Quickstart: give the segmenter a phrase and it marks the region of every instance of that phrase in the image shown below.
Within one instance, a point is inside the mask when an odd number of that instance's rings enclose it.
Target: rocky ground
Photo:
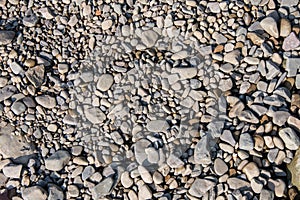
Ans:
[[[255,199],[259,200],[278,199],[299,199],[300,153],[300,9],[299,0],[261,0],[227,1],[165,0],[157,1],[137,0],[104,1],[64,0],[60,1],[0,0],[0,199],[4,200],[115,199],[143,200],[150,199],[168,200],[173,199]]]

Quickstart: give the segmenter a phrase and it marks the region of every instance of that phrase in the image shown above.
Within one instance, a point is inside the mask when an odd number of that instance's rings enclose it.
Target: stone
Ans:
[[[242,170],[243,173],[245,173],[249,181],[250,181],[254,178],[259,176],[260,172],[258,167],[256,163],[254,162],[250,162],[244,166]]]
[[[258,6],[261,2],[263,0],[250,0],[251,4],[255,6]]]
[[[263,184],[258,180],[254,178],[251,180],[251,187],[254,193],[259,194],[260,194],[263,188]]]
[[[40,7],[39,11],[42,15],[42,17],[48,20],[50,20],[54,18],[55,16],[51,10],[49,9],[51,8],[45,7],[41,8]]]
[[[167,160],[167,164],[172,168],[179,168],[184,166],[184,162],[179,158],[173,154],[170,154],[170,155]]]
[[[143,184],[144,185],[139,186],[138,191],[138,198],[139,200],[152,199],[152,194],[151,190],[147,185]]]
[[[73,15],[72,17],[71,15],[69,22],[68,20],[68,25],[71,27],[75,26],[78,22],[78,20],[76,16],[77,15]]]
[[[238,116],[238,117],[241,121],[250,122],[248,123],[258,124],[259,122],[258,118],[249,110],[243,110]]]
[[[97,89],[98,89],[103,92],[109,90],[112,85],[114,82],[113,76],[110,74],[102,74],[99,78],[97,84]]]
[[[3,7],[6,5],[7,0],[0,0],[0,6]]]
[[[8,165],[10,166],[5,166],[2,170],[4,175],[9,178],[11,178],[20,179],[21,177],[22,165]]]
[[[148,170],[143,166],[139,165],[138,167],[138,171],[140,174],[143,181],[148,184],[151,184],[153,181],[152,177]]]
[[[296,132],[291,128],[289,127],[285,128],[284,128],[279,131],[279,135],[284,142],[286,147],[287,148],[291,150],[297,150],[299,147],[300,143],[300,139]]]
[[[45,108],[50,109],[54,108],[56,106],[56,102],[55,98],[48,95],[40,95],[42,96],[37,96],[35,99],[38,104]]]
[[[300,41],[294,32],[292,32],[288,35],[289,36],[285,38],[282,45],[282,49],[286,51],[290,51],[296,49],[298,46],[299,48],[300,42]]]
[[[278,180],[274,181],[275,185],[274,183],[275,187],[275,196],[278,197],[284,197],[287,191],[287,188],[285,182],[281,179],[276,179]]]
[[[38,24],[38,18],[34,12],[33,12],[31,8],[29,8],[25,13],[25,14],[22,21],[24,25],[25,26],[30,27],[32,27],[36,26],[37,22]]]
[[[79,190],[77,186],[75,185],[68,185],[67,190],[69,196],[72,197],[78,197],[79,195]]]
[[[15,36],[15,32],[11,31],[0,30],[0,45],[6,45],[10,44],[13,40]]]
[[[141,165],[145,166],[144,163],[146,160],[148,156],[147,155],[145,151],[145,149],[151,145],[151,142],[149,140],[145,139],[141,139],[139,140],[135,143],[134,148],[135,158],[137,162]]]
[[[11,107],[11,109],[15,115],[19,115],[24,112],[26,111],[26,107],[22,102],[18,101],[17,101],[13,103]]]
[[[13,73],[17,75],[19,74],[22,75],[24,74],[24,71],[22,67],[16,62],[12,62],[10,65],[10,67]]]
[[[290,126],[291,127],[297,131],[300,132],[300,119],[297,118],[293,116],[289,116],[288,120],[287,121],[287,122]]]
[[[197,178],[196,179],[193,183],[188,191],[192,196],[199,198],[203,197],[208,191],[214,187],[216,183],[210,180],[205,179],[201,179]]]
[[[288,37],[286,36],[290,35],[291,31],[292,27],[291,29],[291,24],[289,20],[285,18],[282,18],[280,21],[280,36],[283,37]]]
[[[279,37],[279,33],[277,23],[274,18],[270,17],[267,17],[263,19],[260,23],[261,27],[270,35],[273,37],[277,38]]]
[[[234,50],[230,52],[226,54],[225,53],[224,60],[226,62],[234,65],[238,65],[239,64],[240,56],[240,51],[238,50]]]
[[[227,172],[228,172],[228,167],[226,163],[221,159],[220,158],[216,158],[214,162],[214,169],[215,173],[219,176],[221,176]]]
[[[220,13],[221,9],[220,10],[220,6],[218,2],[210,2],[207,4],[207,8],[208,8],[210,12],[215,13]]]
[[[281,6],[285,7],[289,7],[296,6],[299,4],[299,0],[282,0],[281,2]]]
[[[65,199],[64,194],[64,193],[60,187],[54,184],[50,184],[52,183],[48,184],[48,199],[46,200],[61,200]]]
[[[18,136],[12,135],[13,127],[9,126],[7,126],[0,129],[0,151],[1,155],[5,158],[12,158],[16,159],[16,158],[28,156],[34,154],[33,147],[20,136]]]
[[[114,183],[113,179],[110,177],[108,177],[106,178],[91,189],[92,198],[95,199],[99,199],[105,196],[110,194]]]
[[[149,121],[146,125],[147,130],[151,132],[166,132],[170,127],[168,123],[166,122],[168,121],[162,120],[151,120],[153,121]]]
[[[300,178],[299,180],[300,174],[300,149],[299,147],[295,153],[294,157],[291,162],[287,165],[287,169],[289,170],[290,174],[291,183],[297,187],[299,191],[300,189]]]
[[[227,78],[229,79],[221,79],[219,83],[219,89],[220,89],[224,92],[229,90],[232,89],[233,85],[233,83],[231,79],[232,78]]]
[[[8,79],[4,77],[0,77],[0,88],[3,88],[5,85],[6,87],[6,85],[8,81]]]
[[[277,111],[272,114],[273,119],[273,123],[279,126],[283,126],[287,121],[288,117],[289,119],[290,113],[286,111]]]
[[[250,187],[250,183],[249,182],[239,178],[235,177],[231,177],[227,179],[227,181],[229,188],[235,190],[243,188],[247,188]]]
[[[189,55],[187,51],[181,51],[174,53],[171,57],[172,60],[181,60],[187,58]]]
[[[37,88],[41,86],[43,84],[44,80],[44,76],[45,70],[43,65],[37,65],[37,66],[30,68],[25,72],[25,74],[28,80],[32,83],[35,88]]]
[[[236,142],[230,130],[224,130],[220,138],[220,139],[234,147],[236,143]]]
[[[99,108],[95,107],[90,107],[92,108],[85,108],[84,110],[84,114],[88,121],[92,123],[93,124],[99,124],[103,122],[106,118],[106,116]]]
[[[263,189],[262,190],[260,194],[260,199],[258,200],[273,200],[274,198],[274,192],[269,190]]]
[[[180,78],[180,80],[190,79],[196,76],[197,74],[197,68],[191,67],[183,68],[181,67],[171,68],[171,73],[178,74]]]
[[[286,63],[286,70],[288,74],[287,73],[287,77],[295,77],[297,74],[299,68],[300,70],[300,58],[287,58]]]
[[[112,27],[113,21],[109,19],[110,20],[106,20],[102,22],[101,26],[103,30],[107,30]]]
[[[42,187],[38,186],[33,186],[31,187],[26,188],[21,192],[22,194],[22,198],[25,200],[33,200],[31,199],[40,200],[47,200],[47,195],[48,197],[47,193]]]
[[[144,45],[149,48],[149,47],[153,47],[156,43],[158,39],[159,36],[158,35],[155,31],[151,30],[147,30],[147,31],[142,32],[141,36],[141,40]]]
[[[212,139],[209,135],[204,135],[196,145],[194,152],[194,162],[197,164],[209,164],[212,162],[211,157],[211,153],[213,146],[214,148],[215,143],[212,144],[213,140]]]
[[[83,181],[87,180],[89,178],[95,173],[95,169],[91,166],[86,166],[88,167],[85,167],[81,175]]]
[[[92,11],[92,10],[90,5],[85,5],[83,8],[82,12],[83,16],[87,16],[91,15]]]
[[[132,186],[134,182],[132,178],[131,179],[130,175],[128,171],[126,171],[122,173],[121,177],[121,181],[122,185],[126,188],[130,188]]]
[[[58,69],[59,73],[64,74],[68,72],[69,68],[68,64],[65,64],[61,63],[59,64],[58,65]]]
[[[249,151],[253,149],[254,147],[254,143],[252,138],[250,134],[248,133],[243,133],[240,135],[239,142],[239,147],[240,149]]]
[[[59,171],[61,170],[67,165],[71,158],[70,154],[67,151],[63,150],[58,150],[45,160],[45,168],[52,171]]]

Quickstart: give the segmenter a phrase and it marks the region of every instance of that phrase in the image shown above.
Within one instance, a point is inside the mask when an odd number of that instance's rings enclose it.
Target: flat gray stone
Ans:
[[[46,200],[61,200],[65,199],[64,194],[64,193],[60,187],[54,184],[50,184],[52,183],[48,184],[48,199]]]
[[[59,150],[51,155],[51,156],[46,159],[45,160],[45,168],[52,171],[58,171],[62,170],[65,166],[70,161],[71,157],[69,153],[67,151],[63,150]]]
[[[15,86],[11,85],[7,85],[1,89],[0,90],[0,102],[5,100],[9,98],[16,92],[17,92],[17,88]]]
[[[23,166],[21,165],[8,165],[10,166],[5,166],[2,170],[4,175],[9,178],[11,178],[20,179],[21,177],[21,173]]]
[[[99,199],[105,196],[110,194],[111,193],[114,182],[112,178],[110,177],[108,177],[91,189],[92,197],[94,199]]]
[[[210,189],[214,187],[216,183],[210,180],[204,179],[199,179],[197,178],[193,183],[190,188],[188,192],[193,196],[200,198],[204,196]]]
[[[221,159],[220,158],[216,158],[214,162],[214,169],[215,173],[219,176],[221,176],[227,172],[228,172],[228,167],[226,163]]]
[[[11,31],[0,30],[0,45],[6,45],[10,44],[13,40],[15,36],[15,32]]]
[[[254,147],[254,143],[252,138],[250,134],[248,133],[243,133],[240,135],[239,142],[239,147],[240,149],[249,151],[253,149]]]
[[[100,109],[96,107],[91,107],[93,108],[88,108],[84,109],[84,112],[85,116],[89,122],[90,121],[93,124],[99,124],[103,122],[106,118],[106,116]]]
[[[147,47],[149,48],[150,47],[154,46],[156,43],[158,39],[158,35],[155,31],[151,30],[147,30],[147,31],[142,32],[141,39],[142,43]]]
[[[33,186],[31,187],[26,188],[21,192],[22,194],[22,196],[24,200],[33,200],[31,199],[38,200],[47,200],[48,193],[47,195],[47,193],[42,187],[38,186]]]
[[[286,63],[286,71],[288,72],[287,77],[295,77],[297,74],[299,68],[300,70],[300,58],[287,58]]]
[[[16,102],[14,102],[11,107],[11,109],[15,115],[19,115],[24,112],[26,111],[26,107],[22,102],[18,101]]]
[[[153,121],[149,121],[146,126],[147,130],[151,132],[166,132],[169,127],[170,127],[168,123],[166,122],[168,121],[162,120],[151,120]]]
[[[34,12],[33,12],[31,8],[26,11],[22,21],[24,25],[24,26],[31,27],[37,26],[36,25],[38,22],[38,18]]]
[[[239,178],[235,177],[230,177],[232,178],[228,178],[227,182],[230,189],[236,190],[239,189],[244,188],[248,188],[250,187],[250,183],[249,182]]]

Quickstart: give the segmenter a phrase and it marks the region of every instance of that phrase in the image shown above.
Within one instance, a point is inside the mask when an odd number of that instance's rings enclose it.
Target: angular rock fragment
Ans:
[[[196,179],[193,183],[191,187],[188,192],[193,196],[200,198],[204,196],[209,190],[215,186],[215,182],[211,181],[212,180],[202,179]]]
[[[285,38],[283,42],[282,49],[286,51],[290,51],[295,49],[300,46],[300,41],[297,36],[296,36],[294,32],[290,33],[288,37]]]
[[[105,196],[110,194],[114,183],[113,179],[110,177],[109,177],[105,179],[92,188],[91,191],[93,199],[99,199]]]
[[[31,187],[25,188],[22,192],[22,196],[24,200],[33,200],[31,199],[40,200],[46,200],[48,195],[46,191],[41,187],[39,186],[33,186]]]
[[[43,95],[41,96],[37,96],[35,99],[38,104],[45,108],[50,109],[54,108],[56,106],[56,102],[55,98],[48,95]]]
[[[36,88],[40,87],[43,84],[44,80],[44,76],[45,70],[43,65],[39,65],[32,68],[29,68],[26,72],[25,74],[28,79],[34,86]]]
[[[263,19],[260,23],[261,27],[269,34],[274,37],[277,38],[279,37],[279,33],[277,23],[274,18],[270,17],[267,17]]]

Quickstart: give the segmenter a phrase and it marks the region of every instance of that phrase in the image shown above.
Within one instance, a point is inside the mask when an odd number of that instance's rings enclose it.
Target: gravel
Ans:
[[[300,103],[299,0],[263,0],[229,1],[222,0],[198,1],[193,0],[139,1],[41,1],[0,0],[0,199],[141,199],[289,199],[296,199],[300,188],[298,166],[299,159]]]

